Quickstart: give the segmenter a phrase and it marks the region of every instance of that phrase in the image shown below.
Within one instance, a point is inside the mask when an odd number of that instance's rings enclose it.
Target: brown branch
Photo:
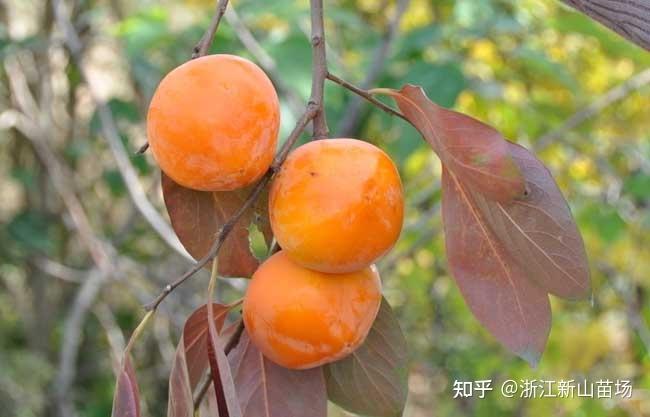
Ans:
[[[148,149],[149,148],[149,144],[150,143],[146,142],[136,151],[136,155],[140,155],[145,153]]]
[[[326,47],[325,40],[323,14],[323,0],[310,0],[311,20],[312,67],[312,81],[311,94],[309,103],[316,106],[317,110],[313,120],[313,139],[320,139],[329,137],[329,132],[323,100],[324,96],[324,84],[327,74]]]
[[[198,58],[206,55],[212,43],[221,20],[226,11],[228,0],[219,0],[217,4],[216,9],[209,26],[204,34],[193,50],[192,59]]]
[[[603,109],[616,102],[623,99],[633,92],[650,83],[650,68],[638,73],[624,82],[609,90],[586,107],[575,113],[565,121],[562,125],[551,131],[539,137],[535,143],[535,150],[539,152],[547,147],[555,141],[561,138],[571,130],[575,128],[587,120],[599,114]]]
[[[206,55],[210,46],[213,42],[217,30],[222,18],[226,12],[228,4],[228,0],[218,0],[215,11],[208,27],[197,44],[193,47],[190,59],[195,59]],[[145,142],[136,152],[136,154],[144,154],[149,148],[149,143]]]
[[[606,26],[628,40],[650,51],[650,3],[646,0],[562,0],[562,2]]]
[[[294,128],[276,156],[270,168],[255,186],[241,207],[220,229],[208,253],[187,271],[173,282],[167,285],[156,298],[143,307],[148,311],[155,310],[170,293],[202,268],[218,254],[225,240],[236,224],[243,215],[256,201],[266,186],[285,160],[289,152],[309,123],[313,121],[314,138],[323,138],[328,136],[328,130],[323,103],[324,82],[327,76],[327,70],[324,37],[322,0],[311,0],[313,62],[312,67],[312,86],[311,97],[303,114],[296,123]]]
[[[207,254],[197,262],[181,276],[172,283],[167,285],[158,296],[144,307],[147,311],[156,309],[163,300],[176,288],[201,269],[217,255],[225,240],[236,224],[243,215],[256,201],[264,189],[286,158],[291,148],[299,138],[309,122],[314,118],[317,112],[317,106],[309,104],[306,110],[302,116],[298,121],[279,152],[271,166],[264,176],[260,179],[238,211],[222,226],[217,235],[215,240]]]
[[[400,112],[383,103],[369,94],[367,90],[363,89],[352,84],[334,75],[335,74],[328,73],[326,77],[329,80],[345,88],[371,103],[379,108],[384,111],[392,115],[399,117],[408,122],[408,119]]]
[[[383,38],[375,51],[367,72],[366,76],[361,83],[361,88],[365,90],[371,87],[377,80],[382,73],[393,43],[396,37],[401,19],[408,7],[410,0],[398,0],[395,11],[388,23]],[[361,115],[362,101],[360,97],[353,97],[343,112],[343,118],[340,123],[337,134],[343,137],[347,137],[353,134],[357,128]]]
[[[278,71],[277,65],[275,61],[264,49],[260,44],[251,31],[242,20],[234,7],[230,6],[225,14],[226,20],[232,28],[241,43],[250,53],[264,70],[275,86],[281,96],[285,97],[289,108],[296,118],[302,113],[305,104],[303,99],[298,95],[294,89],[283,80]]]

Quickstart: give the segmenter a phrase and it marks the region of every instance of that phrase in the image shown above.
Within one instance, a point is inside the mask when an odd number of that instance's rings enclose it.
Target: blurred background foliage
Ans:
[[[612,90],[649,67],[650,55],[583,16],[551,0],[413,0],[397,4],[390,0],[333,0],[326,3],[326,25],[330,71],[359,85],[373,72],[372,86],[397,88],[406,83],[421,84],[433,101],[468,113],[497,127],[510,139],[536,150],[559,182],[578,221],[591,262],[594,292],[592,303],[553,302],[554,319],[549,344],[537,369],[532,369],[497,344],[470,314],[447,270],[440,216],[440,163],[411,126],[353,99],[349,93],[334,84],[326,85],[326,103],[331,132],[365,138],[387,149],[399,165],[407,194],[407,215],[401,240],[380,263],[386,294],[396,310],[410,345],[411,371],[407,416],[650,416],[650,141],[650,84],[647,79],[610,98]],[[54,23],[49,0],[4,0],[0,1],[0,281],[0,407],[5,415],[25,417],[43,415],[109,416],[116,361],[127,337],[142,315],[141,307],[161,286],[186,268],[189,262],[170,249],[135,209],[109,147],[101,134],[98,116],[85,81],[63,47],[62,35]],[[164,213],[157,169],[151,155],[135,156],[135,152],[146,140],[144,121],[148,99],[164,73],[188,59],[215,9],[213,0],[160,1],[70,0],[74,25],[82,35],[84,64],[101,99],[108,102],[133,166],[151,201]],[[307,0],[233,1],[236,11],[220,27],[212,50],[264,60],[281,94],[283,138],[293,124],[298,106],[307,100],[310,84],[309,16]],[[147,415],[165,415],[169,367],[183,319],[202,302],[206,274],[194,278],[165,301],[163,309],[134,352]],[[27,116],[47,126],[44,139],[57,159],[88,216],[92,231],[107,249],[118,273],[103,282],[91,300],[83,298],[84,284],[97,272],[54,185],[42,154],[37,153],[34,139],[12,126],[23,99],[11,86],[11,77],[24,77],[39,110]],[[452,399],[453,380],[493,379],[497,389],[501,380],[518,379],[633,380],[634,392],[632,399],[504,399],[496,390],[484,398]],[[245,280],[234,280],[234,285],[221,284],[220,293],[225,301],[238,297]],[[385,58],[373,63],[378,50],[390,38]],[[397,14],[396,37],[387,35]],[[577,115],[579,121],[563,128],[564,122]],[[332,405],[332,415],[346,415]],[[267,52],[265,59],[255,45]]]

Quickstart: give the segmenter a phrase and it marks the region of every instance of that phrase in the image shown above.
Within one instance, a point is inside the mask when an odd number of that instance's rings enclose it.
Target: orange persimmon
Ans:
[[[328,274],[303,268],[289,259],[284,251],[280,251],[265,261],[253,275],[243,303],[243,317],[246,329],[255,346],[269,359],[284,367],[296,369],[308,369],[343,358],[356,349],[365,339],[377,315],[381,301],[381,283],[376,269],[373,265],[356,272],[344,274]]]
[[[388,155],[376,146],[363,141],[352,139],[325,139],[311,142],[299,147],[289,155],[271,186],[269,204],[271,226],[279,244],[292,260],[307,268],[330,273],[352,272],[367,267],[388,251],[399,237],[403,220],[403,192],[398,170]]]
[[[149,143],[155,158],[161,169],[176,182],[188,188],[206,191],[227,191],[247,186],[261,177],[269,167],[275,153],[280,118],[278,97],[270,80],[258,66],[243,58],[231,55],[211,55],[192,60],[174,69],[161,81],[151,101],[147,118],[147,130]]]

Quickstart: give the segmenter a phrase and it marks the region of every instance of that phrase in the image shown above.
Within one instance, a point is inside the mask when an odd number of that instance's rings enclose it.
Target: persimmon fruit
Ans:
[[[360,270],[367,267],[384,254],[392,247],[399,236],[403,220],[403,192],[398,170],[388,155],[376,146],[361,140],[342,138],[314,141],[298,147],[289,155],[271,186],[269,202],[269,212],[272,229],[279,244],[291,259],[304,267],[327,273],[342,273]]]
[[[381,301],[381,284],[376,267],[370,266],[352,273],[340,274],[329,274],[307,269],[293,262],[284,251],[280,251],[266,260],[253,275],[243,303],[243,318],[248,334],[255,345],[267,358],[284,367],[295,369],[308,369],[343,358],[355,350],[365,339],[377,315]]]
[[[278,96],[270,80],[258,66],[243,58],[231,55],[209,55],[186,62],[166,75],[157,88],[150,104],[147,119],[147,131],[149,143],[157,162],[163,171],[176,182],[186,187],[204,191],[228,191],[249,185],[261,177],[271,164],[276,148],[280,117]]]

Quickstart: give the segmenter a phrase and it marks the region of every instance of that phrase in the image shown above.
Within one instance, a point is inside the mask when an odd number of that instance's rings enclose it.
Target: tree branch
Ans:
[[[650,3],[646,0],[563,0],[561,1],[593,19],[601,23],[625,38],[647,50],[650,51]]]
[[[110,109],[104,101],[100,99],[96,89],[83,65],[82,52],[82,43],[72,23],[69,19],[64,8],[61,0],[52,0],[52,5],[56,20],[65,37],[65,41],[71,56],[85,81],[98,112],[103,136],[108,143],[132,201],[140,213],[166,244],[188,260],[194,260],[182,245],[171,228],[158,212],[148,199],[141,185],[124,146],[120,138],[118,129]]]
[[[280,95],[286,97],[289,108],[295,117],[299,117],[304,107],[304,101],[290,86],[286,84],[278,73],[277,65],[273,58],[269,55],[259,43],[252,33],[239,16],[235,8],[231,6],[225,13],[226,20],[230,25],[241,43],[251,54],[264,70],[274,84]]]
[[[311,97],[303,114],[298,121],[275,158],[271,166],[262,178],[257,183],[241,207],[221,228],[207,254],[176,280],[166,286],[156,298],[144,306],[145,310],[150,311],[155,310],[166,297],[176,288],[197,272],[218,254],[225,240],[236,224],[243,215],[256,201],[264,189],[283,163],[291,149],[307,126],[308,122],[313,122],[315,139],[327,137],[328,131],[323,103],[324,82],[327,75],[327,71],[324,38],[322,0],[311,0],[313,61],[312,66],[312,86]]]
[[[570,117],[561,125],[555,129],[539,137],[535,143],[535,150],[539,152],[543,150],[556,140],[562,137],[570,131],[592,117],[598,115],[603,109],[616,102],[626,97],[633,92],[650,83],[650,68],[638,73],[624,82],[609,90],[586,107],[575,113]]]
[[[318,139],[327,138],[329,135],[329,129],[327,125],[326,115],[323,101],[324,91],[324,82],[327,75],[326,47],[325,40],[323,14],[323,0],[310,0],[311,16],[311,33],[312,55],[312,82],[310,104],[316,105],[317,111],[313,120],[313,138]]]
[[[395,12],[389,21],[382,40],[377,48],[376,48],[365,78],[361,83],[361,89],[367,90],[374,84],[382,73],[389,53],[398,30],[401,19],[408,7],[410,0],[398,0]],[[361,114],[361,108],[362,100],[358,97],[353,97],[343,112],[343,118],[339,124],[337,135],[344,137],[352,135],[357,128]]]
[[[193,49],[192,59],[198,58],[206,55],[212,43],[221,20],[226,11],[228,3],[228,0],[219,0],[217,4],[216,9],[209,26],[199,42]]]
[[[400,112],[383,103],[374,97],[366,90],[358,87],[334,75],[335,74],[327,73],[327,79],[337,84],[359,96],[384,111],[392,115],[399,117],[408,122],[408,119]]]
[[[222,226],[217,235],[215,240],[207,254],[197,262],[187,271],[172,283],[167,285],[158,296],[144,307],[146,311],[155,310],[164,299],[176,288],[201,269],[218,254],[225,240],[236,224],[243,215],[257,200],[264,189],[286,158],[290,150],[306,127],[309,122],[314,118],[317,112],[316,106],[310,104],[298,122],[280,150],[270,168],[255,186],[239,210]]]

